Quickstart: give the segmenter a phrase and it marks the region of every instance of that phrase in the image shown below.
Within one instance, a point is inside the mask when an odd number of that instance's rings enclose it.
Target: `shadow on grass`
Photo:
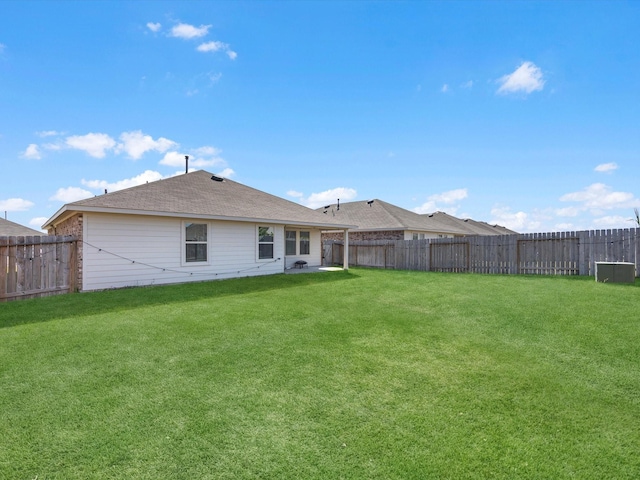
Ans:
[[[151,306],[164,305],[228,296],[240,295],[305,286],[318,286],[358,278],[357,274],[350,271],[340,271],[291,275],[280,274],[212,281],[186,283],[182,284],[133,287],[94,292],[78,293],[0,303],[0,329],[21,325],[44,322],[64,318],[79,317]]]

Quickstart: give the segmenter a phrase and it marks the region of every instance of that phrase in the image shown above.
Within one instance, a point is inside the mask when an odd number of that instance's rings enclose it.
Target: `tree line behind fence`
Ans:
[[[415,240],[349,241],[349,265],[405,270],[509,274],[582,275],[595,276],[595,262],[629,262],[635,264],[636,274],[640,273],[640,228],[569,232],[520,234],[491,236],[477,236]],[[343,241],[326,241],[324,245],[324,264],[342,264],[344,249]]]
[[[30,298],[72,292],[76,290],[76,281],[78,274],[76,239],[70,236],[0,236],[0,302],[24,298]]]

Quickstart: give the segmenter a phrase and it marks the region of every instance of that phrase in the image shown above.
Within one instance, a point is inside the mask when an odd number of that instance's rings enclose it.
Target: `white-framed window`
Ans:
[[[414,232],[412,235],[412,240],[418,240],[418,233]]]
[[[291,231],[287,230],[285,233],[285,255],[292,256],[296,256],[297,236],[297,231]]]
[[[308,231],[300,231],[300,243],[299,254],[302,255],[309,255],[310,253],[310,232]]]
[[[183,222],[183,263],[187,264],[196,263],[208,263],[208,223],[186,222]]]
[[[274,259],[274,228],[271,226],[258,226],[258,260]]]

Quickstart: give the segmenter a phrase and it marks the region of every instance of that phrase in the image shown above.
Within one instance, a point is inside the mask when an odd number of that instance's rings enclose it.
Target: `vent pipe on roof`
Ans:
[[[189,156],[187,155],[185,155],[185,162],[186,164],[185,169],[185,173],[188,173],[188,164]]]
[[[339,200],[340,201],[339,197],[337,200],[337,208],[338,212],[340,208]]]

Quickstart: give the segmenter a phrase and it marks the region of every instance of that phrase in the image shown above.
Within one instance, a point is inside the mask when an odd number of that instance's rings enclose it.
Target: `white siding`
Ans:
[[[85,242],[83,254],[83,290],[91,290],[144,285],[174,283],[280,273],[284,272],[284,226],[274,224],[274,260],[257,260],[257,241],[256,224],[252,223],[193,220],[199,223],[209,223],[208,252],[208,264],[182,264],[183,248],[183,221],[188,219],[141,216],[85,213],[83,238]]]
[[[321,234],[321,230],[289,228],[285,228],[288,230],[297,231],[296,242],[296,249],[297,255],[288,255],[285,259],[286,263],[285,268],[288,269],[293,268],[295,262],[299,260],[307,261],[308,266],[321,266],[322,262],[322,255]],[[300,231],[310,231],[310,253],[307,255],[299,255],[300,247]]]

